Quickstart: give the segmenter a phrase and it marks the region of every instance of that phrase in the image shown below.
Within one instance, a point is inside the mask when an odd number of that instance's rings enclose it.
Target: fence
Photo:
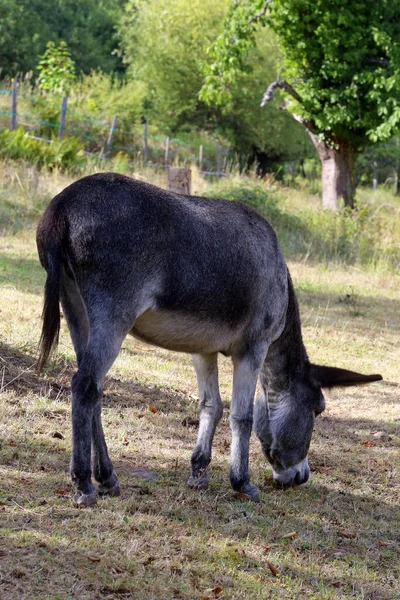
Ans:
[[[61,104],[57,105],[33,95],[19,93],[16,77],[10,89],[0,89],[0,129],[15,130],[17,126],[22,126],[31,137],[51,143],[55,137],[62,138],[67,134],[80,138],[84,146],[85,154],[98,156],[106,160],[125,155],[132,161],[152,166],[157,165],[168,166],[173,164],[184,165],[195,163],[204,175],[227,176],[232,169],[235,157],[229,148],[223,146],[218,142],[200,145],[196,148],[181,140],[154,134],[148,122],[135,123],[128,131],[116,114],[110,122],[104,122],[74,111],[69,107],[67,97],[62,98]]]

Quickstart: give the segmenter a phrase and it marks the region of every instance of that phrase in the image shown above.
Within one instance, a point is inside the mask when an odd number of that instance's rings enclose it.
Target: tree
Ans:
[[[45,53],[41,56],[37,69],[39,72],[39,77],[38,82],[41,89],[57,93],[66,94],[76,79],[75,70],[75,64],[71,57],[70,53],[65,42],[61,42],[57,48],[53,42],[48,42]]]
[[[309,151],[309,142],[300,127],[291,121],[286,114],[277,112],[272,106],[264,110],[259,107],[259,99],[265,87],[265,74],[274,75],[278,58],[277,44],[274,35],[263,36],[258,45],[252,48],[249,59],[252,64],[252,74],[241,72],[236,80],[228,103],[213,109],[198,98],[204,79],[203,69],[207,59],[207,49],[221,32],[228,5],[228,0],[192,0],[190,4],[185,0],[129,0],[126,5],[121,31],[123,55],[128,68],[128,74],[146,86],[144,106],[145,117],[152,123],[156,122],[163,131],[172,135],[181,135],[183,130],[203,129],[223,137],[235,150],[248,157],[247,163],[253,161],[261,165],[262,170],[270,167],[273,162],[293,159]],[[256,109],[249,111],[249,105],[254,105]]]
[[[106,72],[124,72],[124,67],[121,59],[116,53],[119,41],[117,31],[125,0],[86,0],[82,2],[74,0],[5,0],[0,0],[0,66],[2,76],[13,76],[17,73],[26,73],[35,69],[38,55],[43,54],[48,40],[58,45],[62,40],[66,42],[76,63],[77,73],[100,69]]]
[[[273,28],[281,47],[282,61],[277,78],[269,84],[262,101],[262,105],[269,103],[277,89],[282,93],[287,111],[305,127],[317,151],[322,164],[323,205],[328,208],[336,208],[341,197],[350,208],[354,205],[355,188],[354,167],[356,157],[366,146],[391,138],[400,126],[400,3],[396,0],[383,0],[377,3],[370,0],[356,0],[344,4],[342,0],[236,0],[231,2],[223,32],[210,50],[211,59],[201,97],[211,102],[224,103],[239,73],[246,68],[245,58],[256,39],[256,29],[259,24]]]

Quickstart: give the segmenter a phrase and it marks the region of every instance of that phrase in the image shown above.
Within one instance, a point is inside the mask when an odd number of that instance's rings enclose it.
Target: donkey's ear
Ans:
[[[338,386],[350,386],[378,381],[382,380],[382,376],[378,374],[366,375],[344,369],[333,367],[310,364],[310,374],[313,381],[321,387],[328,388]]]

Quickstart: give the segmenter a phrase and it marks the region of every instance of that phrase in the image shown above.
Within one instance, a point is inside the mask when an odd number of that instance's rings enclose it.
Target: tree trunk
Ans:
[[[318,140],[317,135],[309,134],[318,153],[322,167],[322,201],[323,207],[334,210],[339,208],[339,202],[342,198],[345,206],[354,207],[355,185],[354,168],[355,151],[347,145],[343,144],[336,148],[331,148],[323,141]]]

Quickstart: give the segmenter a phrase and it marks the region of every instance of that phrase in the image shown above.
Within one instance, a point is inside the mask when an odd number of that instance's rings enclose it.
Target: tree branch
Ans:
[[[270,84],[265,92],[261,103],[261,107],[265,106],[269,102],[273,99],[273,95],[276,88],[280,89],[288,93],[297,101],[301,104],[302,100],[299,94],[295,91],[293,87],[285,81],[278,79]]]
[[[292,86],[283,80],[276,80],[269,85],[264,95],[261,103],[261,107],[265,106],[269,102],[273,99],[273,95],[276,88],[281,89],[285,91],[291,95],[295,100],[302,104],[302,100],[301,97]],[[294,119],[306,127],[307,131],[311,137],[319,134],[318,129],[315,124],[311,121],[304,118],[290,111],[288,111]],[[287,110],[288,101],[285,98],[282,109]]]
[[[251,18],[247,23],[247,25],[249,25],[254,22],[258,20],[260,18],[265,15],[268,7],[272,2],[274,0],[266,0],[266,1],[262,9]]]

